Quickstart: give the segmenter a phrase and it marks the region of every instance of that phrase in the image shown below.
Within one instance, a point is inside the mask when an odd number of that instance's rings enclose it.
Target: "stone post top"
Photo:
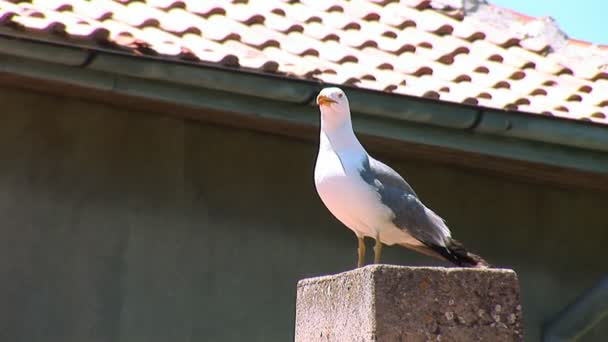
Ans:
[[[377,342],[408,341],[470,341],[517,342],[523,341],[523,325],[519,294],[519,286],[516,273],[509,269],[487,269],[397,266],[380,264],[367,266],[338,274],[306,279],[298,281],[297,296],[295,338],[296,342],[333,341],[372,341]]]
[[[297,286],[302,287],[343,278],[358,277],[366,277],[379,274],[386,275],[401,276],[415,273],[421,275],[426,275],[436,277],[455,277],[468,275],[470,276],[489,277],[493,279],[504,279],[510,281],[514,280],[517,281],[517,275],[515,271],[511,269],[501,268],[473,268],[451,267],[432,267],[404,266],[384,264],[373,264],[339,273],[335,274],[315,277],[303,279],[298,282]]]

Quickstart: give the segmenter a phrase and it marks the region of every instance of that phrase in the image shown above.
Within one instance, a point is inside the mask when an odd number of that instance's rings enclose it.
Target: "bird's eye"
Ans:
[[[343,98],[344,94],[339,94],[339,96],[338,94],[339,98]]]

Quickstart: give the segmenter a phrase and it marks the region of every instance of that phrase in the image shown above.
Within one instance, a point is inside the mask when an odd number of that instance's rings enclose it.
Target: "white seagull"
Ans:
[[[451,237],[451,233],[443,219],[423,204],[408,183],[393,169],[370,156],[358,140],[353,131],[348,99],[340,88],[326,88],[321,91],[316,100],[320,108],[321,116],[320,144],[314,174],[316,189],[323,203],[335,217],[354,232],[358,239],[358,267],[363,266],[365,261],[365,237],[370,237],[376,240],[374,248],[375,255],[374,262],[379,264],[383,244],[404,246],[425,254],[447,260],[458,266],[483,268],[490,266],[480,257],[466,251],[462,245]]]

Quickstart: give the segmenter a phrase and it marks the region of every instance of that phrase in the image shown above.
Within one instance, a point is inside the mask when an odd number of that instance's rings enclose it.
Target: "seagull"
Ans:
[[[446,260],[460,267],[488,268],[489,264],[482,258],[467,251],[461,243],[451,237],[451,232],[442,218],[423,204],[410,185],[392,168],[370,156],[356,137],[352,125],[348,99],[341,89],[333,87],[323,89],[316,99],[321,115],[320,144],[314,172],[315,187],[321,200],[331,213],[342,223],[354,232],[358,240],[358,258],[357,267],[362,267],[365,262],[365,237],[375,238],[374,255],[374,263],[380,263],[383,244],[403,246],[424,254]]]

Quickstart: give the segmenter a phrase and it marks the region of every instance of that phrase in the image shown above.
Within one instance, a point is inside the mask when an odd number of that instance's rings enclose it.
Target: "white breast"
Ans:
[[[361,166],[361,160],[353,160],[361,156],[337,155],[332,149],[319,152],[315,169],[315,184],[321,200],[334,216],[359,236],[376,237],[380,229],[390,223],[392,214],[389,209],[381,203],[379,194],[372,189],[360,176],[357,165]]]

